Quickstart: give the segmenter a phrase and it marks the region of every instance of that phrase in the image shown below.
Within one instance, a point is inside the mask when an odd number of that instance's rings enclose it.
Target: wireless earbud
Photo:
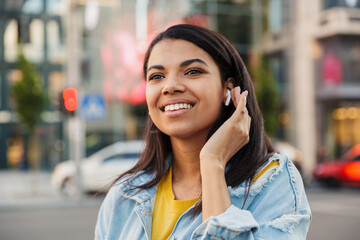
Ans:
[[[231,98],[231,93],[229,89],[227,89],[227,95],[226,93],[227,98],[225,102],[225,106],[229,106]]]

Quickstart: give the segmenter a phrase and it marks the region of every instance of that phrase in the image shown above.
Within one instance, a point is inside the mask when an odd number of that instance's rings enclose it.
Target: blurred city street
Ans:
[[[0,0],[0,240],[36,240],[93,239],[97,214],[104,196],[85,195],[74,199],[78,186],[85,191],[96,192],[112,179],[130,168],[139,158],[142,147],[150,142],[141,143],[148,132],[147,123],[151,118],[146,99],[147,71],[143,67],[147,47],[158,33],[174,25],[185,24],[200,26],[220,33],[229,40],[241,57],[254,84],[254,94],[264,119],[264,128],[276,151],[285,155],[296,165],[304,179],[313,217],[307,239],[347,240],[360,239],[360,0],[311,0],[299,1],[277,0],[93,0]],[[317,179],[330,187],[326,188],[309,179]],[[237,77],[232,71],[228,78]]]
[[[102,196],[94,198],[88,196],[77,200],[72,200],[61,196],[50,184],[50,172],[30,172],[8,171],[0,171],[0,239],[5,240],[21,240],[64,239],[92,239],[94,235],[94,231],[96,220],[98,210],[102,200]]]
[[[16,172],[17,171],[8,172],[4,171],[0,173],[0,235],[2,240],[37,240],[50,239],[54,240],[75,239],[80,240],[92,239],[94,231],[97,215],[103,196],[99,196],[94,198],[86,197],[80,200],[70,200],[62,197],[50,186],[50,174],[45,172],[32,173]],[[307,188],[307,192],[313,214],[313,218],[307,239],[312,240],[325,239],[329,240],[348,239],[359,239],[360,233],[360,189],[353,188],[325,189],[315,184]]]
[[[311,240],[328,239],[326,240],[353,239],[359,239],[360,235],[360,189],[351,188],[335,189],[325,189],[318,186],[314,186],[307,189],[307,195],[312,210],[313,218],[310,227],[307,239]]]

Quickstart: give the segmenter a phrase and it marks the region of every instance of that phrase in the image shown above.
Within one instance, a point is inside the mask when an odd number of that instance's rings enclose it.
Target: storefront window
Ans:
[[[328,128],[327,137],[328,141],[332,139],[335,143],[328,142],[327,145],[334,145],[335,153],[329,153],[332,158],[341,156],[345,151],[356,144],[360,142],[360,104],[349,104],[342,107],[333,108],[331,111],[331,116],[328,123],[331,128]],[[327,149],[332,149],[331,147]]]
[[[11,126],[13,127],[10,127],[9,135],[6,142],[7,148],[6,159],[7,157],[7,166],[10,168],[21,168],[24,160],[24,144],[22,134],[19,128],[17,127]]]

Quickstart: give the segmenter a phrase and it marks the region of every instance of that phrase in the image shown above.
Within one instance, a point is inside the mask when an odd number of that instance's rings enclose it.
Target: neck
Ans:
[[[172,149],[173,153],[173,182],[195,182],[193,181],[199,182],[201,178],[200,173],[200,160],[199,156],[200,152],[206,141],[206,139],[187,139],[171,138]]]

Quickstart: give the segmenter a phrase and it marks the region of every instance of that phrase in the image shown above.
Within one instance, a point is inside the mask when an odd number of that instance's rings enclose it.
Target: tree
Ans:
[[[20,51],[17,62],[18,69],[22,72],[22,76],[21,80],[15,83],[12,88],[12,95],[16,104],[16,112],[19,120],[25,127],[27,134],[34,135],[36,126],[40,123],[40,116],[46,105],[47,99],[46,95],[42,88],[41,79],[34,66],[26,59],[21,50]],[[27,147],[28,137],[26,137],[25,146],[25,164],[27,161],[26,157],[27,155]]]
[[[274,77],[270,70],[269,70],[267,62],[261,57],[257,62],[257,64],[251,68],[252,76],[255,82],[255,91],[258,102],[264,118],[264,123],[266,132],[270,136],[274,136],[276,132],[278,125],[278,117],[280,106],[280,101],[278,87]]]

